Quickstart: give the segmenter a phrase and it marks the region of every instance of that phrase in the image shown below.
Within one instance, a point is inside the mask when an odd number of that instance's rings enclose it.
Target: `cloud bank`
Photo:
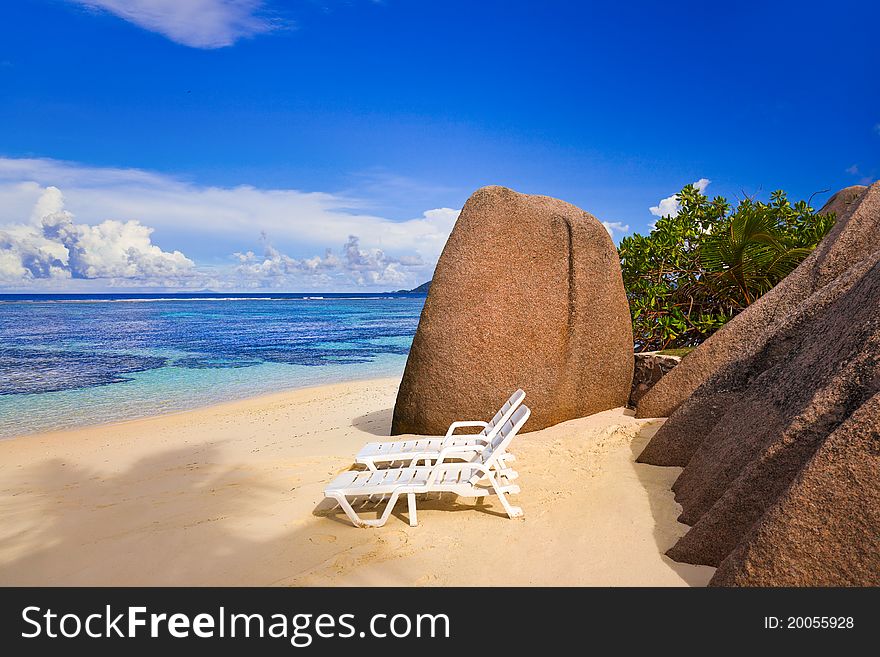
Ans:
[[[660,200],[657,206],[653,206],[649,208],[650,213],[655,216],[660,217],[671,216],[676,217],[680,210],[680,205],[676,197],[678,195],[675,194]],[[702,193],[707,188],[711,181],[705,178],[701,178],[691,184]]]
[[[338,254],[332,249],[327,249],[323,256],[315,256],[305,259],[295,259],[281,252],[266,241],[262,257],[250,252],[234,254],[240,263],[234,270],[242,287],[259,287],[263,288],[280,287],[305,275],[314,283],[325,283],[331,290],[337,283],[351,281],[360,286],[407,286],[412,282],[411,270],[421,270],[425,264],[419,256],[390,257],[380,249],[362,249],[358,236],[350,235]]]
[[[35,206],[31,223],[11,226],[4,230],[0,228],[0,281],[26,281],[40,279],[131,279],[145,281],[173,283],[192,275],[194,263],[179,251],[166,252],[151,242],[152,229],[134,221],[106,220],[94,226],[74,222],[74,214],[64,209],[63,196],[58,188],[50,186],[43,191]]]
[[[410,288],[431,278],[436,261],[460,211],[450,208],[431,209],[414,219],[396,221],[366,212],[367,201],[349,196],[287,189],[262,189],[250,186],[222,187],[199,185],[170,176],[134,169],[86,167],[54,160],[0,158],[0,285],[8,289],[55,285],[86,291],[76,280],[104,281],[107,287],[157,287],[195,289],[283,288],[293,291]]]
[[[260,0],[68,0],[74,3],[96,10],[103,10],[149,31],[156,32],[179,44],[195,48],[214,49],[232,45],[240,39],[272,31],[279,26],[278,22],[271,20],[261,13],[264,3]]]

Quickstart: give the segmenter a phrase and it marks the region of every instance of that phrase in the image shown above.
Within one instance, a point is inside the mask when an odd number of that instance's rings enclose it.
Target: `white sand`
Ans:
[[[525,519],[509,520],[495,501],[476,508],[470,500],[430,500],[419,504],[419,527],[411,528],[398,516],[379,529],[354,529],[341,512],[325,515],[322,488],[335,474],[349,468],[353,454],[365,442],[387,433],[398,380],[383,379],[300,390],[163,417],[0,441],[0,585],[705,585],[714,569],[674,563],[662,554],[687,528],[675,521],[679,512],[669,488],[679,470],[635,464],[633,460],[659,422],[636,420],[620,408],[520,436],[512,445],[522,491],[512,499],[525,510]]]

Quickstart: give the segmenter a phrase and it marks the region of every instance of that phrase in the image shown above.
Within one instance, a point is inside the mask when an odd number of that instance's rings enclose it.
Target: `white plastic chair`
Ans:
[[[431,438],[425,437],[406,440],[367,443],[356,455],[355,462],[366,466],[374,472],[378,465],[386,466],[396,463],[409,463],[413,465],[422,461],[427,465],[436,458],[443,449],[452,446],[484,446],[491,442],[496,433],[510,418],[523,401],[526,395],[523,390],[517,389],[489,422],[479,421],[456,421],[450,425],[444,437]],[[466,427],[481,427],[479,434],[455,435],[455,430]],[[475,452],[466,450],[457,453],[459,459],[470,460]],[[504,454],[503,463],[513,462],[515,456],[511,454]],[[516,476],[512,471],[508,474]]]
[[[496,494],[510,519],[524,515],[522,509],[511,505],[505,496],[520,492],[519,487],[511,484],[500,470],[498,459],[530,416],[530,409],[522,404],[507,422],[500,426],[488,445],[448,446],[441,451],[433,465],[396,468],[374,471],[351,471],[340,474],[325,489],[325,496],[337,502],[356,527],[379,527],[384,526],[401,494],[407,496],[410,526],[417,526],[416,495],[428,493],[453,493],[462,497],[480,498]],[[354,509],[351,498],[368,503],[376,496],[388,497],[386,508],[377,520],[362,519]],[[469,450],[473,455],[469,461],[449,463],[448,458],[455,458],[463,450]]]

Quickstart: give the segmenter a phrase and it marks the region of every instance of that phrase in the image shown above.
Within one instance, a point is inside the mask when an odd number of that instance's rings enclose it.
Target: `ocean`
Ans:
[[[0,437],[109,422],[183,410],[288,389],[359,379],[401,375],[425,298],[421,295],[277,294],[206,295],[106,294],[102,295],[0,295]]]

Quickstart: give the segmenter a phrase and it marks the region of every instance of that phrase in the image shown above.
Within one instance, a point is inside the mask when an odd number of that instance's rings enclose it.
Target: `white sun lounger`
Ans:
[[[458,421],[451,424],[444,437],[424,437],[405,440],[367,443],[356,455],[355,462],[367,466],[370,470],[377,471],[377,465],[390,465],[396,463],[415,465],[421,462],[428,466],[444,448],[452,446],[485,446],[492,440],[499,428],[509,420],[526,396],[523,390],[517,389],[489,422],[479,421]],[[464,427],[482,427],[479,434],[455,435],[456,430]],[[462,451],[457,454],[457,459],[470,460],[475,452]],[[512,454],[504,454],[503,463],[515,460]]]
[[[511,505],[505,495],[519,493],[519,487],[511,484],[500,469],[498,459],[530,416],[530,409],[522,404],[507,422],[498,429],[489,444],[484,446],[447,447],[443,449],[433,465],[370,471],[352,471],[341,473],[325,489],[325,497],[332,498],[339,504],[353,524],[360,527],[380,527],[386,523],[399,497],[404,494],[407,498],[410,526],[417,526],[416,494],[452,492],[458,496],[480,498],[495,494],[510,518],[523,516],[522,509]],[[352,503],[365,505],[377,496],[383,499],[388,496],[387,505],[379,518],[374,520],[363,519],[357,514]],[[464,448],[474,453],[472,459],[464,462],[447,462],[447,458],[453,457]]]

